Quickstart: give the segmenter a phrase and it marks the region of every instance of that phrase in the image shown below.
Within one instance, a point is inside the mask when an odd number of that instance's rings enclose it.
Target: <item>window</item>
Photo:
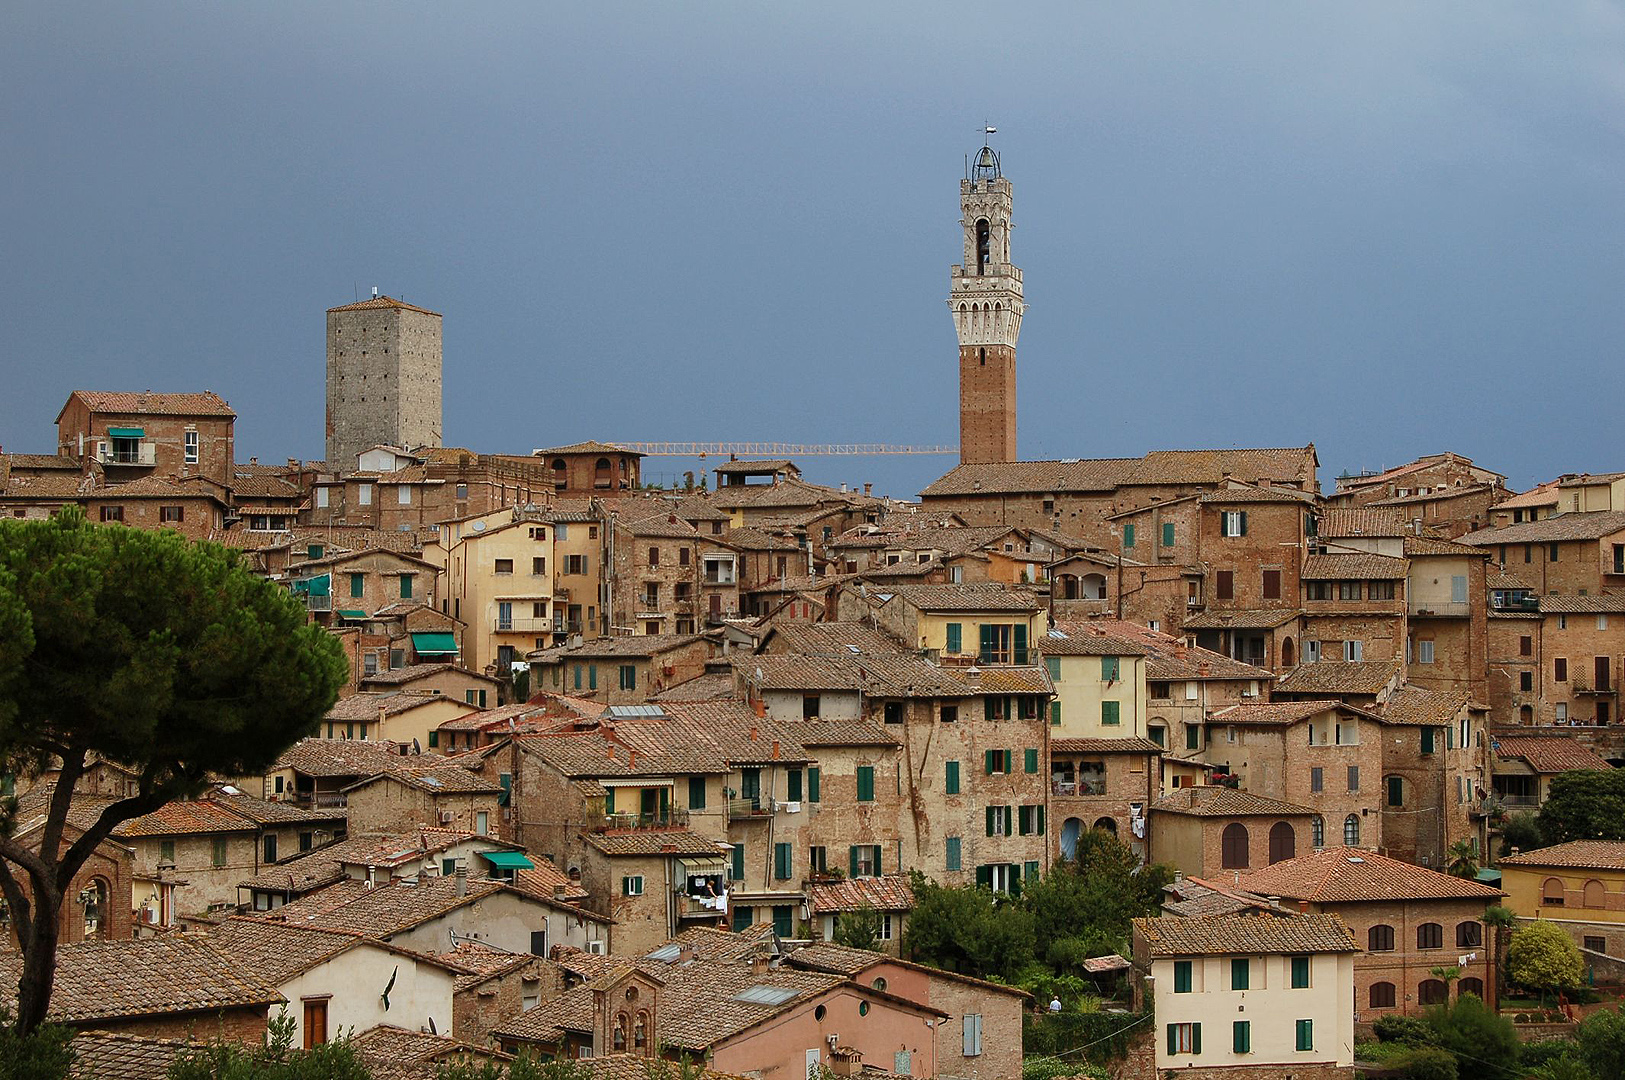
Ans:
[[[315,488],[315,503],[317,508],[327,508],[329,505],[329,488],[320,486]]]
[[[365,588],[365,579],[366,575],[363,573],[349,573],[350,598],[360,598],[364,596]]]
[[[744,869],[745,861],[745,845],[743,841],[735,841],[731,849],[729,875],[730,880],[739,881],[743,880],[745,875]],[[745,925],[750,925],[748,916]]]
[[[199,433],[194,430],[184,431],[184,463],[189,464],[197,464],[200,459],[200,452]]]
[[[323,1045],[328,1041],[327,1032],[327,1014],[328,998],[303,999],[303,1036],[304,1049],[308,1050]]]
[[[1396,596],[1396,585],[1393,580],[1387,581],[1373,581],[1368,583],[1368,600],[1394,600]]]
[[[1192,961],[1182,960],[1174,962],[1174,993],[1192,993]]]
[[[1396,989],[1393,983],[1387,982],[1378,982],[1371,985],[1369,993],[1370,1008],[1391,1008],[1395,1006],[1396,1000]]]
[[[1044,805],[1038,805],[1023,805],[1018,808],[1018,835],[1025,835],[1043,834],[1044,830]]]
[[[633,897],[644,895],[644,879],[642,875],[633,875],[631,876],[623,876],[622,883],[622,896]]]
[[[1567,659],[1562,657],[1554,658],[1554,681],[1561,683],[1567,681],[1568,672],[1567,665]]]
[[[1352,581],[1339,581],[1337,584],[1339,600],[1348,601],[1357,601],[1362,599],[1362,583],[1357,580]]]
[[[1360,791],[1360,777],[1359,766],[1348,766],[1347,773],[1347,785],[1349,793]]]
[[[1232,958],[1230,968],[1230,990],[1246,990],[1250,988],[1250,962],[1248,958]]]
[[[1311,837],[1312,845],[1315,850],[1322,850],[1325,845],[1325,825],[1323,817],[1316,815],[1311,822]]]
[[[1059,726],[1062,722],[1062,703],[1057,699],[1050,702],[1050,722],[1052,726]],[[1160,738],[1162,729],[1159,728],[1155,730],[1159,733],[1151,736],[1159,740],[1159,745],[1161,745]]]
[[[1175,546],[1175,523],[1171,522],[1164,522],[1162,525],[1162,546],[1166,548]]]
[[[1519,680],[1520,690],[1524,692],[1530,692],[1533,688],[1533,673],[1527,670],[1519,672]]]
[[[1250,1053],[1250,1021],[1234,1021],[1233,1026],[1233,1052],[1237,1054]]]
[[[1307,956],[1293,956],[1290,962],[1290,986],[1295,989],[1310,987],[1310,980],[1311,958]]]
[[[1216,598],[1222,600],[1230,600],[1234,598],[1234,575],[1232,570],[1218,570],[1215,576],[1215,590]]]
[[[821,699],[819,695],[813,694],[803,695],[803,720],[812,720],[819,718],[821,706]]]
[[[1443,947],[1442,925],[1430,922],[1418,925],[1416,935],[1418,949],[1438,949]]]
[[[1478,921],[1468,920],[1457,924],[1456,931],[1456,943],[1458,947],[1467,948],[1476,948],[1482,945],[1482,925]]]
[[[460,501],[468,499],[468,485],[465,483],[460,483],[455,486],[455,499]]]
[[[182,523],[184,520],[184,507],[180,506],[160,506],[160,523]]]
[[[946,870],[951,871],[962,871],[962,851],[961,838],[957,836],[948,836],[946,840]]]
[[[946,633],[945,652],[952,654],[962,653],[962,624],[954,622],[946,624]]]
[[[1421,982],[1418,987],[1418,1000],[1425,1005],[1445,1004],[1448,1000],[1448,986],[1443,980],[1435,979],[1429,979]]]
[[[1186,749],[1191,750],[1195,750],[1200,748],[1201,741],[1200,728],[1194,724],[1187,723],[1185,726],[1185,741]]]
[[[945,794],[954,795],[960,793],[960,762],[956,760],[948,760],[945,764]]]
[[[998,836],[1006,836],[1011,834],[1011,810],[1010,806],[990,805],[985,808],[986,822],[986,835],[991,837]]]
[[[1404,782],[1403,777],[1396,775],[1386,777],[1387,801],[1387,806],[1396,808],[1404,806]]]
[[[1541,903],[1546,906],[1563,906],[1566,900],[1564,883],[1559,879],[1551,876],[1543,881]]]
[[[358,501],[358,505],[363,506],[371,506],[373,492],[371,483],[362,483],[357,486]]]
[[[901,701],[884,702],[883,711],[883,721],[888,724],[899,724],[904,722],[904,706]]]
[[[1280,599],[1281,595],[1281,572],[1277,569],[1262,570],[1262,595],[1265,600]]]
[[[1313,1041],[1313,1021],[1309,1019],[1298,1019],[1296,1023],[1296,1050],[1301,1051],[1310,1051],[1314,1050]]]
[[[1323,791],[1324,787],[1323,767],[1315,766],[1310,769],[1311,791],[1314,793],[1319,793]]]
[[[486,811],[480,811],[475,814],[476,821],[475,828],[475,832],[481,835],[489,835],[489,813]]]
[[[269,864],[277,861],[277,834],[267,834],[262,838],[263,862]]]
[[[1343,841],[1345,847],[1358,847],[1360,838],[1360,823],[1358,815],[1350,814],[1345,818],[1343,832]]]
[[[1221,537],[1236,537],[1245,536],[1247,531],[1247,513],[1243,511],[1224,511],[1221,515]]]
[[[1606,938],[1601,936],[1590,936],[1588,935],[1583,937],[1583,948],[1588,951],[1602,953],[1606,953]]]
[[[1435,657],[1435,641],[1428,639],[1424,639],[1417,642],[1417,661],[1421,664],[1433,664]]]
[[[1305,583],[1306,598],[1310,600],[1322,601],[1331,599],[1331,584],[1324,581],[1310,581]]]
[[[871,765],[859,765],[856,770],[857,788],[857,802],[875,802],[875,768]]]
[[[1249,867],[1249,840],[1247,827],[1238,822],[1233,822],[1225,827],[1221,835],[1221,867],[1227,869],[1245,869]]]
[[[660,562],[660,553],[658,547],[652,546],[648,550],[648,567],[653,568],[659,567]]]
[[[881,849],[879,845],[854,845],[849,850],[850,877],[865,877],[878,876],[882,873],[881,866]]]
[[[636,690],[637,674],[635,665],[619,665],[619,689],[627,691]]]
[[[484,708],[486,704],[486,691],[483,689],[465,689],[465,703]]]
[[[1296,835],[1292,825],[1285,821],[1278,821],[1269,831],[1269,862],[1272,864],[1290,859],[1295,856]]]
[[[821,799],[820,785],[821,773],[819,766],[809,766],[807,770],[807,798],[810,803],[819,803]]]
[[[1102,656],[1101,661],[1101,681],[1106,682],[1113,682],[1118,680],[1120,676],[1120,659],[1115,656]]]
[[[1132,523],[1125,523],[1123,527],[1123,546],[1126,548],[1131,548],[1135,546],[1135,525]]]
[[[211,862],[213,867],[218,868],[225,867],[227,860],[227,839],[223,837],[215,837],[212,842]]]
[[[986,750],[984,754],[984,771],[986,775],[1006,774],[1010,772],[1011,752],[1007,750]]]
[[[791,844],[782,842],[774,844],[774,875],[776,879],[781,881],[790,879],[793,874],[793,848]]]
[[[678,561],[680,566],[686,566],[690,565],[690,559],[691,553],[689,547],[679,547],[679,557]]]
[[[1034,774],[1038,772],[1039,766],[1039,750],[1036,748],[1026,748],[1024,752],[1024,771],[1029,774]]]
[[[1201,1025],[1197,1023],[1179,1023],[1167,1025],[1167,1052],[1171,1055],[1186,1053],[1195,1055],[1200,1053],[1200,1033]]]
[[[944,723],[956,723],[958,719],[958,707],[954,705],[942,705],[940,711],[940,720]]]
[[[1120,703],[1116,701],[1102,701],[1101,706],[1101,725],[1112,726],[1120,725]]]
[[[100,520],[103,522],[124,522],[123,506],[109,506],[105,505],[100,508]]]
[[[979,1056],[982,1052],[982,1014],[965,1014],[962,1021],[963,1043],[962,1051],[964,1056],[968,1057]]]
[[[1368,929],[1368,951],[1372,952],[1391,951],[1395,950],[1395,936],[1393,927],[1385,924],[1377,924]]]
[[[1356,640],[1343,642],[1344,661],[1357,662],[1362,661],[1363,655],[1363,642]]]

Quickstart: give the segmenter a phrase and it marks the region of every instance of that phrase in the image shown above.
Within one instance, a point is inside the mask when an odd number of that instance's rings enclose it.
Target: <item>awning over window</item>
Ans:
[[[1481,868],[1475,876],[1475,880],[1491,885],[1500,885],[1502,880],[1502,871],[1492,868]]]
[[[478,853],[494,867],[501,869],[510,869],[517,870],[534,868],[535,864],[522,852],[504,851],[489,851]]]
[[[365,611],[354,609],[341,609],[336,613],[340,619],[357,621],[367,619],[368,615]]]
[[[721,856],[711,858],[704,857],[696,858],[679,858],[679,863],[687,874],[699,876],[708,876],[722,873],[726,866],[726,862]]]
[[[420,655],[455,655],[459,652],[454,634],[443,632],[420,632],[411,634],[414,650]]]
[[[138,427],[109,427],[108,432],[109,436],[113,438],[128,439],[139,439],[144,437],[144,428]]]
[[[292,591],[296,594],[314,596],[330,596],[330,575],[321,575],[310,579],[296,580],[291,583]]]

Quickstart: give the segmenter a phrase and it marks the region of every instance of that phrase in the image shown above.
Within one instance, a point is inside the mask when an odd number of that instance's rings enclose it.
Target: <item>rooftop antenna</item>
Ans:
[[[372,298],[377,298],[379,294],[379,289],[377,286],[373,286],[371,292]]]

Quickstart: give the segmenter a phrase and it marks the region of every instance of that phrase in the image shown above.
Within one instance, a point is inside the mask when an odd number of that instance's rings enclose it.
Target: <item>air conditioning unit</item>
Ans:
[[[439,814],[439,822],[442,824],[451,824],[454,820],[454,813],[451,811],[441,811]]]
[[[586,943],[586,953],[593,955],[605,955],[604,941],[600,940],[593,940]]]

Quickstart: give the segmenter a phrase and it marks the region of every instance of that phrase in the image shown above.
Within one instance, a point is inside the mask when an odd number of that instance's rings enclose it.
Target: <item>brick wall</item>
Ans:
[[[1017,461],[1015,348],[1008,345],[967,345],[960,348],[960,458],[962,463]]]
[[[191,1013],[120,1019],[98,1020],[82,1025],[87,1029],[158,1038],[206,1041],[216,1038],[236,1043],[251,1044],[263,1042],[268,1027],[269,1005],[259,1005],[202,1013]]]
[[[411,447],[440,445],[442,425],[441,403],[442,323],[441,316],[392,306],[354,310],[330,310],[327,314],[327,460],[334,468],[353,469],[359,453],[377,444]]]

